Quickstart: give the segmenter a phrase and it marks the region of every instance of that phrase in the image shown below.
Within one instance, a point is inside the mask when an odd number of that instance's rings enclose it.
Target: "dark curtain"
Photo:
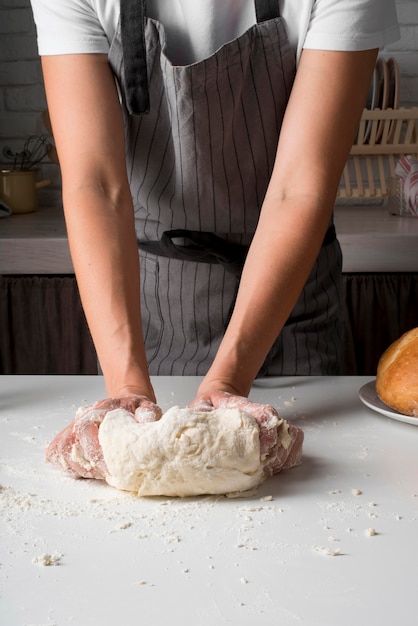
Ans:
[[[77,284],[74,276],[0,276],[0,372],[4,374],[97,374],[96,356],[79,298]],[[375,375],[378,359],[385,349],[402,334],[413,327],[418,327],[418,273],[368,274],[344,274],[346,332],[343,348],[342,375]]]
[[[73,276],[50,277],[46,276],[2,276],[0,280],[0,366],[4,374],[97,374],[96,355],[82,309],[76,281]]]
[[[379,358],[386,348],[406,331],[418,326],[418,273],[389,273],[375,274],[360,273],[344,275],[345,315],[345,339],[343,347],[342,373],[349,375],[375,375]]]

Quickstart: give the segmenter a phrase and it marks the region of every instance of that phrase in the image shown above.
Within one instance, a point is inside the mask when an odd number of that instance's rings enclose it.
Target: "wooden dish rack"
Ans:
[[[376,109],[370,110],[364,109],[356,138],[351,150],[341,179],[337,198],[351,200],[384,199],[389,196],[391,181],[396,178],[395,167],[399,158],[404,155],[418,156],[418,107],[410,108],[388,109],[384,110]]]

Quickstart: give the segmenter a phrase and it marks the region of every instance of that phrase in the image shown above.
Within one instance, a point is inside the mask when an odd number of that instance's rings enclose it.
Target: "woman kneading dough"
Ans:
[[[256,376],[338,374],[342,333],[341,251],[331,219],[339,181],[361,117],[379,48],[399,38],[394,0],[206,0],[60,0],[31,0],[36,24],[48,105],[62,173],[64,209],[71,252],[80,294],[110,398],[122,405],[131,399],[155,418],[160,417],[150,375],[196,375],[204,377],[188,408],[214,410],[247,397]],[[89,422],[83,429],[87,441],[95,430]],[[268,421],[268,406],[258,419]]]

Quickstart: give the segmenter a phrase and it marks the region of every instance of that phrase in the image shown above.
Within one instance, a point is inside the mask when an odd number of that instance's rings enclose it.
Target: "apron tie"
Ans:
[[[185,261],[192,261],[206,263],[219,264],[236,277],[240,279],[244,263],[250,246],[227,241],[210,232],[194,231],[182,229],[176,229],[163,232],[161,239],[156,241],[142,240],[137,240],[138,248],[143,251],[160,256]],[[331,224],[328,228],[322,243],[322,247],[326,246],[335,241],[336,237],[335,225]],[[180,244],[173,242],[177,238],[188,240],[192,244]]]
[[[248,250],[247,246],[226,241],[212,233],[208,232],[195,231],[180,229],[165,231],[159,241],[138,240],[138,245],[139,249],[157,255],[184,261],[191,261],[215,264],[218,263],[223,266],[226,270],[238,278],[240,277]],[[185,240],[190,240],[191,244],[179,244],[172,241],[177,238],[181,238]]]
[[[145,33],[146,9],[146,0],[120,0],[120,11],[121,33],[126,91],[126,106],[130,114],[136,115],[149,112],[150,107],[147,68]]]
[[[259,23],[270,20],[275,18],[280,17],[279,0],[255,0],[255,7],[257,23]]]

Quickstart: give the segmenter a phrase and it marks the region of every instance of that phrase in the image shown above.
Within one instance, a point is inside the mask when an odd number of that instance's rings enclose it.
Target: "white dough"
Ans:
[[[255,487],[263,480],[263,467],[260,457],[259,427],[253,417],[238,409],[220,409],[207,412],[171,407],[159,421],[139,424],[130,413],[122,409],[117,409],[107,413],[99,429],[99,439],[108,471],[106,479],[109,484],[119,489],[136,492],[141,496],[188,496],[246,491]]]

